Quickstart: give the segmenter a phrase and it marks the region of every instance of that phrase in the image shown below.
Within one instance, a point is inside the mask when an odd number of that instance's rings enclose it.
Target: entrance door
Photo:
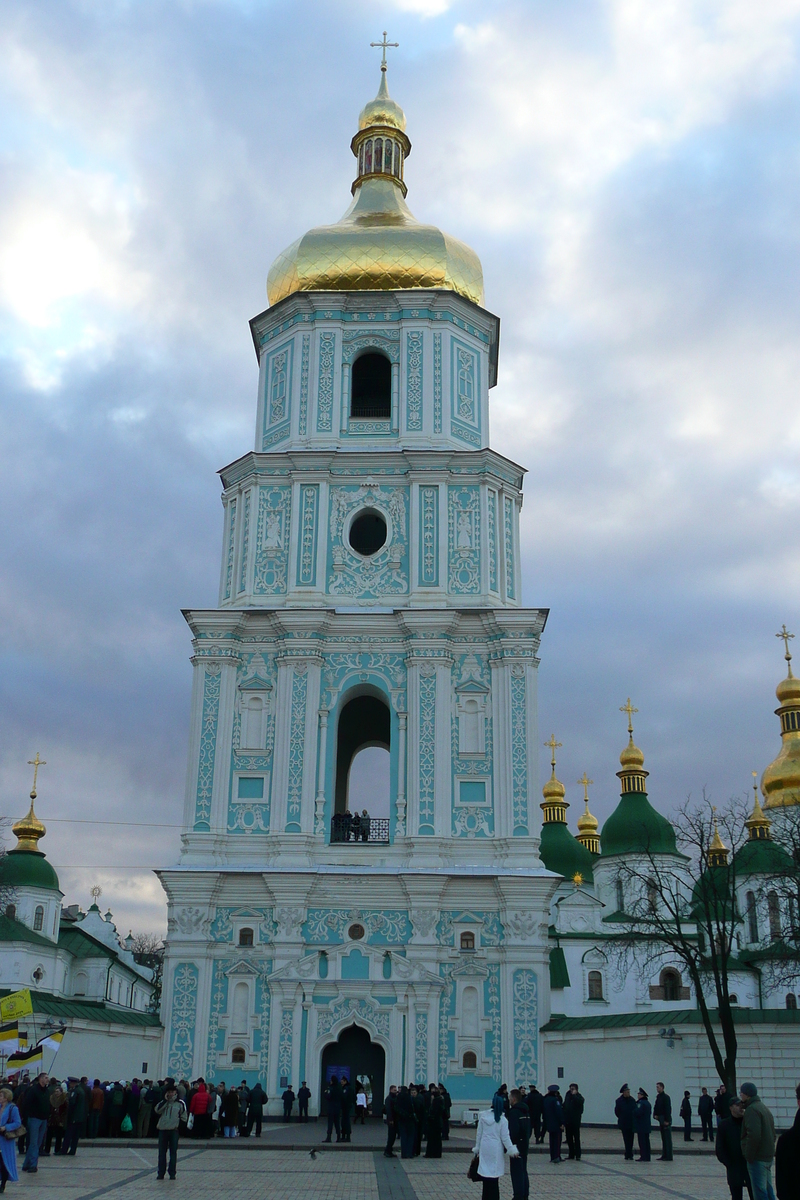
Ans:
[[[383,1048],[371,1040],[367,1032],[355,1024],[342,1031],[337,1041],[326,1046],[323,1051],[321,1069],[320,1091],[322,1115],[326,1115],[324,1092],[332,1075],[336,1075],[341,1080],[342,1073],[346,1074],[355,1093],[359,1077],[365,1077],[369,1082],[371,1109],[372,1115],[381,1116],[385,1081],[385,1056]]]

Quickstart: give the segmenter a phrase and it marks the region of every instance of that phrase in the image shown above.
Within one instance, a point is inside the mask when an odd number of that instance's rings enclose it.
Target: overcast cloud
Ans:
[[[528,468],[523,515],[524,603],[552,608],[540,656],[541,739],[556,731],[574,828],[583,769],[593,778],[592,809],[602,820],[616,804],[625,697],[632,696],[653,800],[664,812],[705,786],[719,802],[746,789],[779,748],[774,688],[784,669],[775,632],[784,621],[799,634],[800,262],[800,0],[526,0],[330,0],[153,0],[4,0],[0,5],[0,450],[4,477],[0,571],[0,810],[16,819],[25,809],[31,756],[41,751],[40,808],[67,902],[89,903],[88,888],[98,881],[122,931],[164,928],[162,891],[147,868],[176,861],[186,756],[191,642],[179,609],[216,603],[221,532],[217,469],[252,446],[257,376],[247,320],[265,307],[265,279],[273,256],[310,226],[337,219],[347,206],[354,164],[348,147],[360,108],[378,87],[376,41],[384,25],[401,45],[391,61],[390,91],[406,110],[413,152],[406,172],[411,210],[471,243],[484,263],[487,307],[502,318],[499,384],[493,393],[492,444]]]

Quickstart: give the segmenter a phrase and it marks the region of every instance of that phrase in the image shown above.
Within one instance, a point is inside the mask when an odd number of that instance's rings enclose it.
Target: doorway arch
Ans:
[[[390,740],[391,716],[388,704],[379,694],[371,691],[354,696],[342,706],[338,721],[336,767],[334,801],[334,814],[347,812],[348,779],[350,769],[354,756],[364,748],[374,746],[390,751]]]
[[[332,1042],[324,1047],[321,1058],[320,1109],[322,1116],[327,1114],[324,1094],[331,1074],[338,1074],[343,1069],[348,1070],[351,1086],[355,1084],[359,1076],[365,1076],[369,1079],[372,1102],[372,1115],[381,1115],[385,1083],[385,1053],[383,1047],[371,1039],[368,1031],[355,1023],[341,1031],[336,1042]]]

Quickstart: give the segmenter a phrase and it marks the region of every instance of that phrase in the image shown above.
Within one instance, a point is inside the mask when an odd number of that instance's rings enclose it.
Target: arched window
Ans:
[[[40,931],[43,929],[44,917],[44,906],[38,905],[35,910],[34,917],[34,926],[33,924],[34,931]]]
[[[649,913],[654,914],[657,912],[658,904],[658,888],[655,880],[651,879],[647,881],[647,907]]]
[[[384,173],[391,174],[392,172],[392,154],[394,142],[386,138],[384,145],[384,158],[383,169]]]
[[[396,177],[400,175],[401,155],[401,149],[399,143],[395,142],[394,145],[394,154],[393,173]]]
[[[474,1051],[464,1051],[462,1059],[462,1068],[466,1070],[473,1070],[477,1068],[477,1058]]]
[[[369,351],[357,358],[353,364],[351,376],[351,417],[362,419],[389,419],[391,415],[391,363],[385,355],[376,351]]]
[[[748,891],[746,895],[747,916],[748,924],[748,937],[751,944],[756,943],[760,940],[759,936],[758,917],[756,903],[756,898],[754,892]]]
[[[588,1000],[603,1000],[603,982],[601,972],[596,970],[592,970],[588,972]]]
[[[364,173],[368,174],[372,172],[372,159],[373,143],[371,139],[365,143],[364,150]]]
[[[74,996],[85,996],[87,993],[88,981],[88,977],[86,973],[81,971],[75,975],[74,990]]]
[[[475,1038],[479,1036],[479,998],[477,989],[473,986],[464,987],[462,995],[462,1034],[466,1037]]]
[[[373,171],[377,172],[381,172],[382,168],[382,153],[383,141],[381,138],[377,138],[374,143]]]
[[[231,1056],[231,1061],[233,1065],[239,1064],[240,1065],[245,1063],[245,1048],[238,1046],[232,1049]]]
[[[615,885],[617,911],[621,913],[624,912],[624,893],[623,884],[621,879],[617,879]]]
[[[242,928],[239,932],[238,944],[241,946],[254,946],[254,934],[252,928]]]
[[[734,1006],[738,1006],[738,995],[732,992],[729,996],[729,1001],[730,1005]]]
[[[473,932],[462,932],[460,936],[460,949],[471,951],[475,949],[475,936]]]
[[[681,988],[681,975],[675,970],[671,969],[667,969],[662,972],[661,979],[663,990],[663,996],[664,1000],[674,1002],[680,1000]]]
[[[16,906],[13,904],[7,904],[5,911],[5,916],[10,919],[16,919]]]
[[[797,997],[793,994],[786,994],[786,998],[785,1002],[787,1010],[797,1010]]]
[[[771,891],[767,897],[770,938],[774,941],[782,938],[782,928],[780,906],[779,898],[776,892]]]
[[[247,1033],[248,1029],[249,1001],[249,989],[247,984],[243,982],[237,982],[234,988],[231,1023],[230,1027],[232,1034],[240,1034]]]

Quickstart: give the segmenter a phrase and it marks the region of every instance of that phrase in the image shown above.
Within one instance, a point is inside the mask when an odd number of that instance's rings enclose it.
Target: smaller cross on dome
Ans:
[[[386,48],[398,48],[400,43],[392,43],[387,41],[387,31],[383,31],[383,37],[381,42],[371,42],[369,46],[376,48],[382,48],[382,55],[381,70],[385,72],[387,69]]]
[[[792,675],[791,666],[792,656],[789,647],[789,641],[794,639],[795,635],[787,630],[785,623],[784,623],[780,631],[775,636],[784,641],[785,649],[785,659],[789,667],[789,675]]]
[[[582,778],[576,782],[584,787],[584,800],[588,806],[588,787],[593,784],[594,781],[588,778],[586,772],[584,771]]]
[[[551,739],[543,744],[551,749],[551,765],[554,771],[556,763],[556,758],[555,753],[556,749],[561,747],[562,743],[556,741],[555,734],[551,734]]]
[[[34,760],[28,760],[28,765],[32,765],[34,769],[33,786],[30,794],[31,799],[35,799],[37,794],[37,780],[39,767],[46,764],[46,760],[41,760],[40,757],[38,750]]]
[[[632,706],[630,697],[628,697],[626,705],[619,708],[621,712],[627,713],[628,717],[628,731],[631,736],[633,732],[632,721],[632,716],[634,713],[638,713],[638,709]]]

